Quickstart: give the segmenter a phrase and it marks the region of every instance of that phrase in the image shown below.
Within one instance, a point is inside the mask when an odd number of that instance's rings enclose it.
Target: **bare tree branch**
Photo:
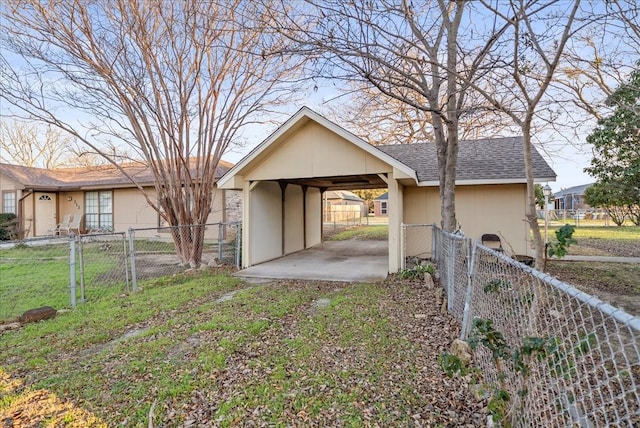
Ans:
[[[292,85],[297,77],[296,64],[287,56],[265,56],[262,52],[282,49],[283,37],[269,28],[268,5],[236,0],[221,3],[190,0],[175,2],[150,2],[139,0],[81,0],[42,3],[37,0],[22,0],[18,2],[5,1],[0,10],[0,26],[7,49],[1,53],[0,90],[3,101],[12,108],[12,113],[54,125],[64,130],[127,174],[104,147],[115,140],[132,150],[151,168],[155,177],[155,195],[145,194],[148,203],[157,210],[170,225],[203,224],[210,213],[218,163],[228,149],[242,144],[240,131],[244,125],[290,101]],[[202,234],[177,238],[184,263],[199,264]]]

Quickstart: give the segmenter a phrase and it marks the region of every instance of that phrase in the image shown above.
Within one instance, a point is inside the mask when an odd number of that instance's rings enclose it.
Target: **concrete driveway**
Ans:
[[[247,268],[236,273],[237,277],[280,279],[293,279],[356,282],[371,282],[380,281],[386,278],[388,271],[388,241],[348,240],[346,241],[327,241],[317,246]]]

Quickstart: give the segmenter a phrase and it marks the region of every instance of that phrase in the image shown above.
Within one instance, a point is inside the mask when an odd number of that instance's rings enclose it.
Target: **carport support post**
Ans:
[[[304,185],[301,186],[301,187],[303,195],[303,249],[307,249],[307,192],[308,186]]]
[[[286,210],[285,203],[285,194],[288,183],[280,181],[279,183],[281,190],[281,232],[282,236],[281,241],[282,241],[281,252],[282,255],[285,255],[285,208]]]
[[[325,211],[325,203],[324,196],[327,189],[326,187],[321,187],[320,189],[319,187],[320,195],[320,241],[324,240],[322,239],[324,231]]]
[[[388,268],[390,273],[394,273],[399,271],[401,266],[401,257],[402,253],[401,246],[401,226],[403,219],[403,189],[401,184],[394,178],[394,174],[390,173],[387,178],[389,213],[389,232],[388,236],[389,248],[389,264]]]
[[[75,238],[73,234],[69,234],[69,253],[70,285],[69,284],[70,292],[70,303],[73,309],[75,308],[77,303],[76,300],[76,252]]]

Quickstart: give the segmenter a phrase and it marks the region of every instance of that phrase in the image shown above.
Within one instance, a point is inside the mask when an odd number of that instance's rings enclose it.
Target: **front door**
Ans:
[[[57,215],[57,195],[54,193],[47,193],[35,192],[35,210],[34,235],[37,236],[50,235],[52,230],[55,228],[58,222]]]

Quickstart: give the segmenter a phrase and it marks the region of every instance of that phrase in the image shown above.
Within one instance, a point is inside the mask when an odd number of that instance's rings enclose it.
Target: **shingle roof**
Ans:
[[[388,192],[386,192],[384,193],[378,197],[373,200],[388,200]]]
[[[554,193],[553,197],[558,198],[563,197],[569,195],[582,195],[585,193],[586,189],[593,185],[595,183],[588,183],[590,184],[585,184],[564,189],[558,192]]]
[[[353,193],[354,192],[343,190],[338,190],[334,191],[327,191],[326,194],[327,199],[340,199],[353,201],[360,202],[364,202],[364,200]]]
[[[118,169],[111,165],[80,168],[62,168],[52,170],[0,163],[0,172],[15,181],[22,184],[28,188],[43,189],[69,190],[92,186],[114,186],[118,187],[133,186],[132,181]],[[123,166],[132,177],[141,185],[149,185],[153,183],[154,179],[151,169],[142,163],[132,163]],[[216,177],[220,177],[233,166],[225,161],[220,161],[216,171]]]
[[[521,137],[498,138],[460,141],[459,148],[456,181],[492,181],[511,180],[524,182],[526,178],[525,173],[523,153],[523,142]],[[436,146],[431,143],[420,144],[384,145],[376,147],[416,171],[419,181],[424,182],[438,182],[438,170]],[[532,153],[533,172],[536,179],[541,180],[555,180],[556,174],[538,152],[534,149]]]

